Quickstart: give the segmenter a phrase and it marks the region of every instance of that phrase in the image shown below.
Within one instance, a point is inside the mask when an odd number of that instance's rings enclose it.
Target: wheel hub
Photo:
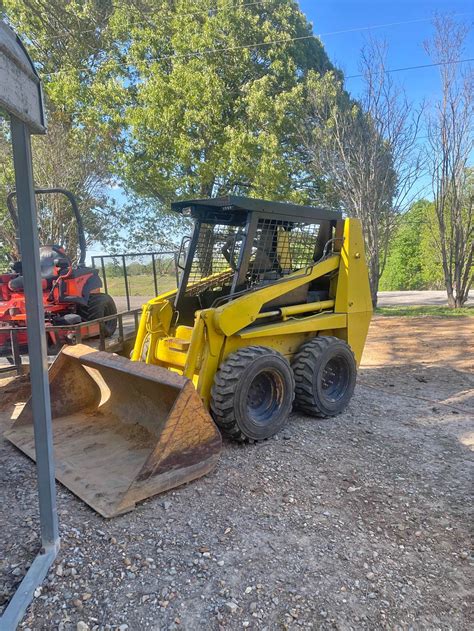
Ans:
[[[342,357],[333,357],[328,361],[323,370],[321,380],[321,384],[324,394],[332,401],[336,401],[344,395],[348,384],[348,372],[346,363]]]
[[[283,385],[280,375],[274,371],[264,371],[256,375],[249,387],[247,395],[247,406],[249,414],[256,423],[265,423],[269,421],[275,412],[281,405],[283,393]]]

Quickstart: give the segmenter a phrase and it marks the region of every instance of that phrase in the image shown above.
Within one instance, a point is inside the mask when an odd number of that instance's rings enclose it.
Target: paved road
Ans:
[[[401,291],[379,292],[378,306],[383,307],[387,306],[434,305],[443,306],[447,305],[446,291],[433,291]],[[474,305],[474,294],[471,292],[466,305]]]
[[[390,292],[379,292],[378,306],[383,307],[387,306],[434,305],[442,306],[447,305],[446,291],[392,291]],[[138,308],[151,297],[144,296],[130,296],[131,308]],[[126,310],[126,297],[114,297],[119,311]],[[466,305],[474,305],[474,295],[472,291]]]
[[[154,296],[130,296],[130,308],[135,309],[139,308]],[[113,296],[118,311],[124,311],[128,310],[127,305],[126,296]]]

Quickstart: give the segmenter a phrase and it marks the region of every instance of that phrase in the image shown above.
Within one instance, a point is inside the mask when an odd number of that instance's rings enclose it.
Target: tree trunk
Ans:
[[[369,282],[371,294],[373,308],[375,309],[377,305],[378,298],[379,276],[379,268],[378,257],[374,256],[369,262]]]
[[[448,305],[452,308],[456,308],[456,300],[455,298],[453,288],[450,280],[449,278],[445,280],[447,295],[448,301]]]
[[[462,308],[466,302],[468,298],[469,294],[469,288],[467,288],[463,291],[462,289],[456,291],[456,295],[454,305],[455,308]]]
[[[468,298],[471,285],[472,281],[470,277],[469,278],[472,256],[470,256],[467,263],[464,276],[456,278],[455,287],[456,301],[456,308],[460,308],[463,307]]]

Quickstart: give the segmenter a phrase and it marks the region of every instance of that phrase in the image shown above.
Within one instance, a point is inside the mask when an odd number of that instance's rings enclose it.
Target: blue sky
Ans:
[[[425,64],[430,62],[423,48],[423,41],[431,37],[432,31],[430,20],[435,12],[443,13],[464,14],[458,18],[472,23],[474,18],[474,2],[470,0],[300,0],[299,5],[311,23],[315,34],[333,33],[333,32],[415,20],[427,20],[359,31],[320,36],[322,41],[331,60],[348,75],[358,74],[358,60],[359,52],[369,34],[385,39],[388,45],[388,67],[395,68]],[[409,100],[416,102],[433,97],[439,93],[439,70],[435,67],[394,73],[394,77],[404,86]],[[356,97],[362,83],[357,79],[347,80],[347,89]],[[474,57],[474,32],[471,31],[465,57]]]
[[[320,35],[326,51],[332,62],[344,71],[345,76],[359,74],[359,51],[370,36],[385,40],[387,47],[387,68],[392,69],[432,63],[424,49],[423,42],[432,37],[433,29],[431,21],[435,13],[445,14],[450,13],[458,20],[473,24],[474,16],[474,2],[470,0],[299,0],[300,7],[312,24],[314,33]],[[415,107],[423,101],[427,107],[440,96],[439,67],[398,71],[392,74],[393,79],[404,88],[407,98]],[[420,177],[413,189],[413,195],[431,196],[429,178]],[[355,98],[363,87],[361,79],[354,78],[346,80],[346,88]],[[463,58],[474,58],[474,29],[471,28]],[[422,145],[426,136],[422,130],[419,140]],[[334,31],[351,31],[343,33]]]

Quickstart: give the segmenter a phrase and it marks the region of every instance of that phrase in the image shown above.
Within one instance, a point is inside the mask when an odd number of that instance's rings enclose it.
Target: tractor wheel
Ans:
[[[117,313],[117,309],[114,300],[108,294],[98,293],[91,293],[89,296],[88,304],[86,308],[82,310],[79,314],[86,321],[90,321],[113,315]],[[117,319],[111,319],[104,322],[105,337],[111,337],[115,331],[117,326]]]
[[[249,346],[229,355],[217,371],[211,393],[211,411],[215,421],[224,436],[240,441],[257,441],[266,439],[277,433],[284,425],[291,411],[294,395],[294,377],[288,362],[281,354],[270,348],[259,346]]]
[[[347,406],[352,396],[355,387],[357,367],[354,355],[349,345],[341,339],[330,336],[318,336],[301,346],[292,363],[295,379],[295,406],[309,415],[323,417],[330,417],[341,413]]]

